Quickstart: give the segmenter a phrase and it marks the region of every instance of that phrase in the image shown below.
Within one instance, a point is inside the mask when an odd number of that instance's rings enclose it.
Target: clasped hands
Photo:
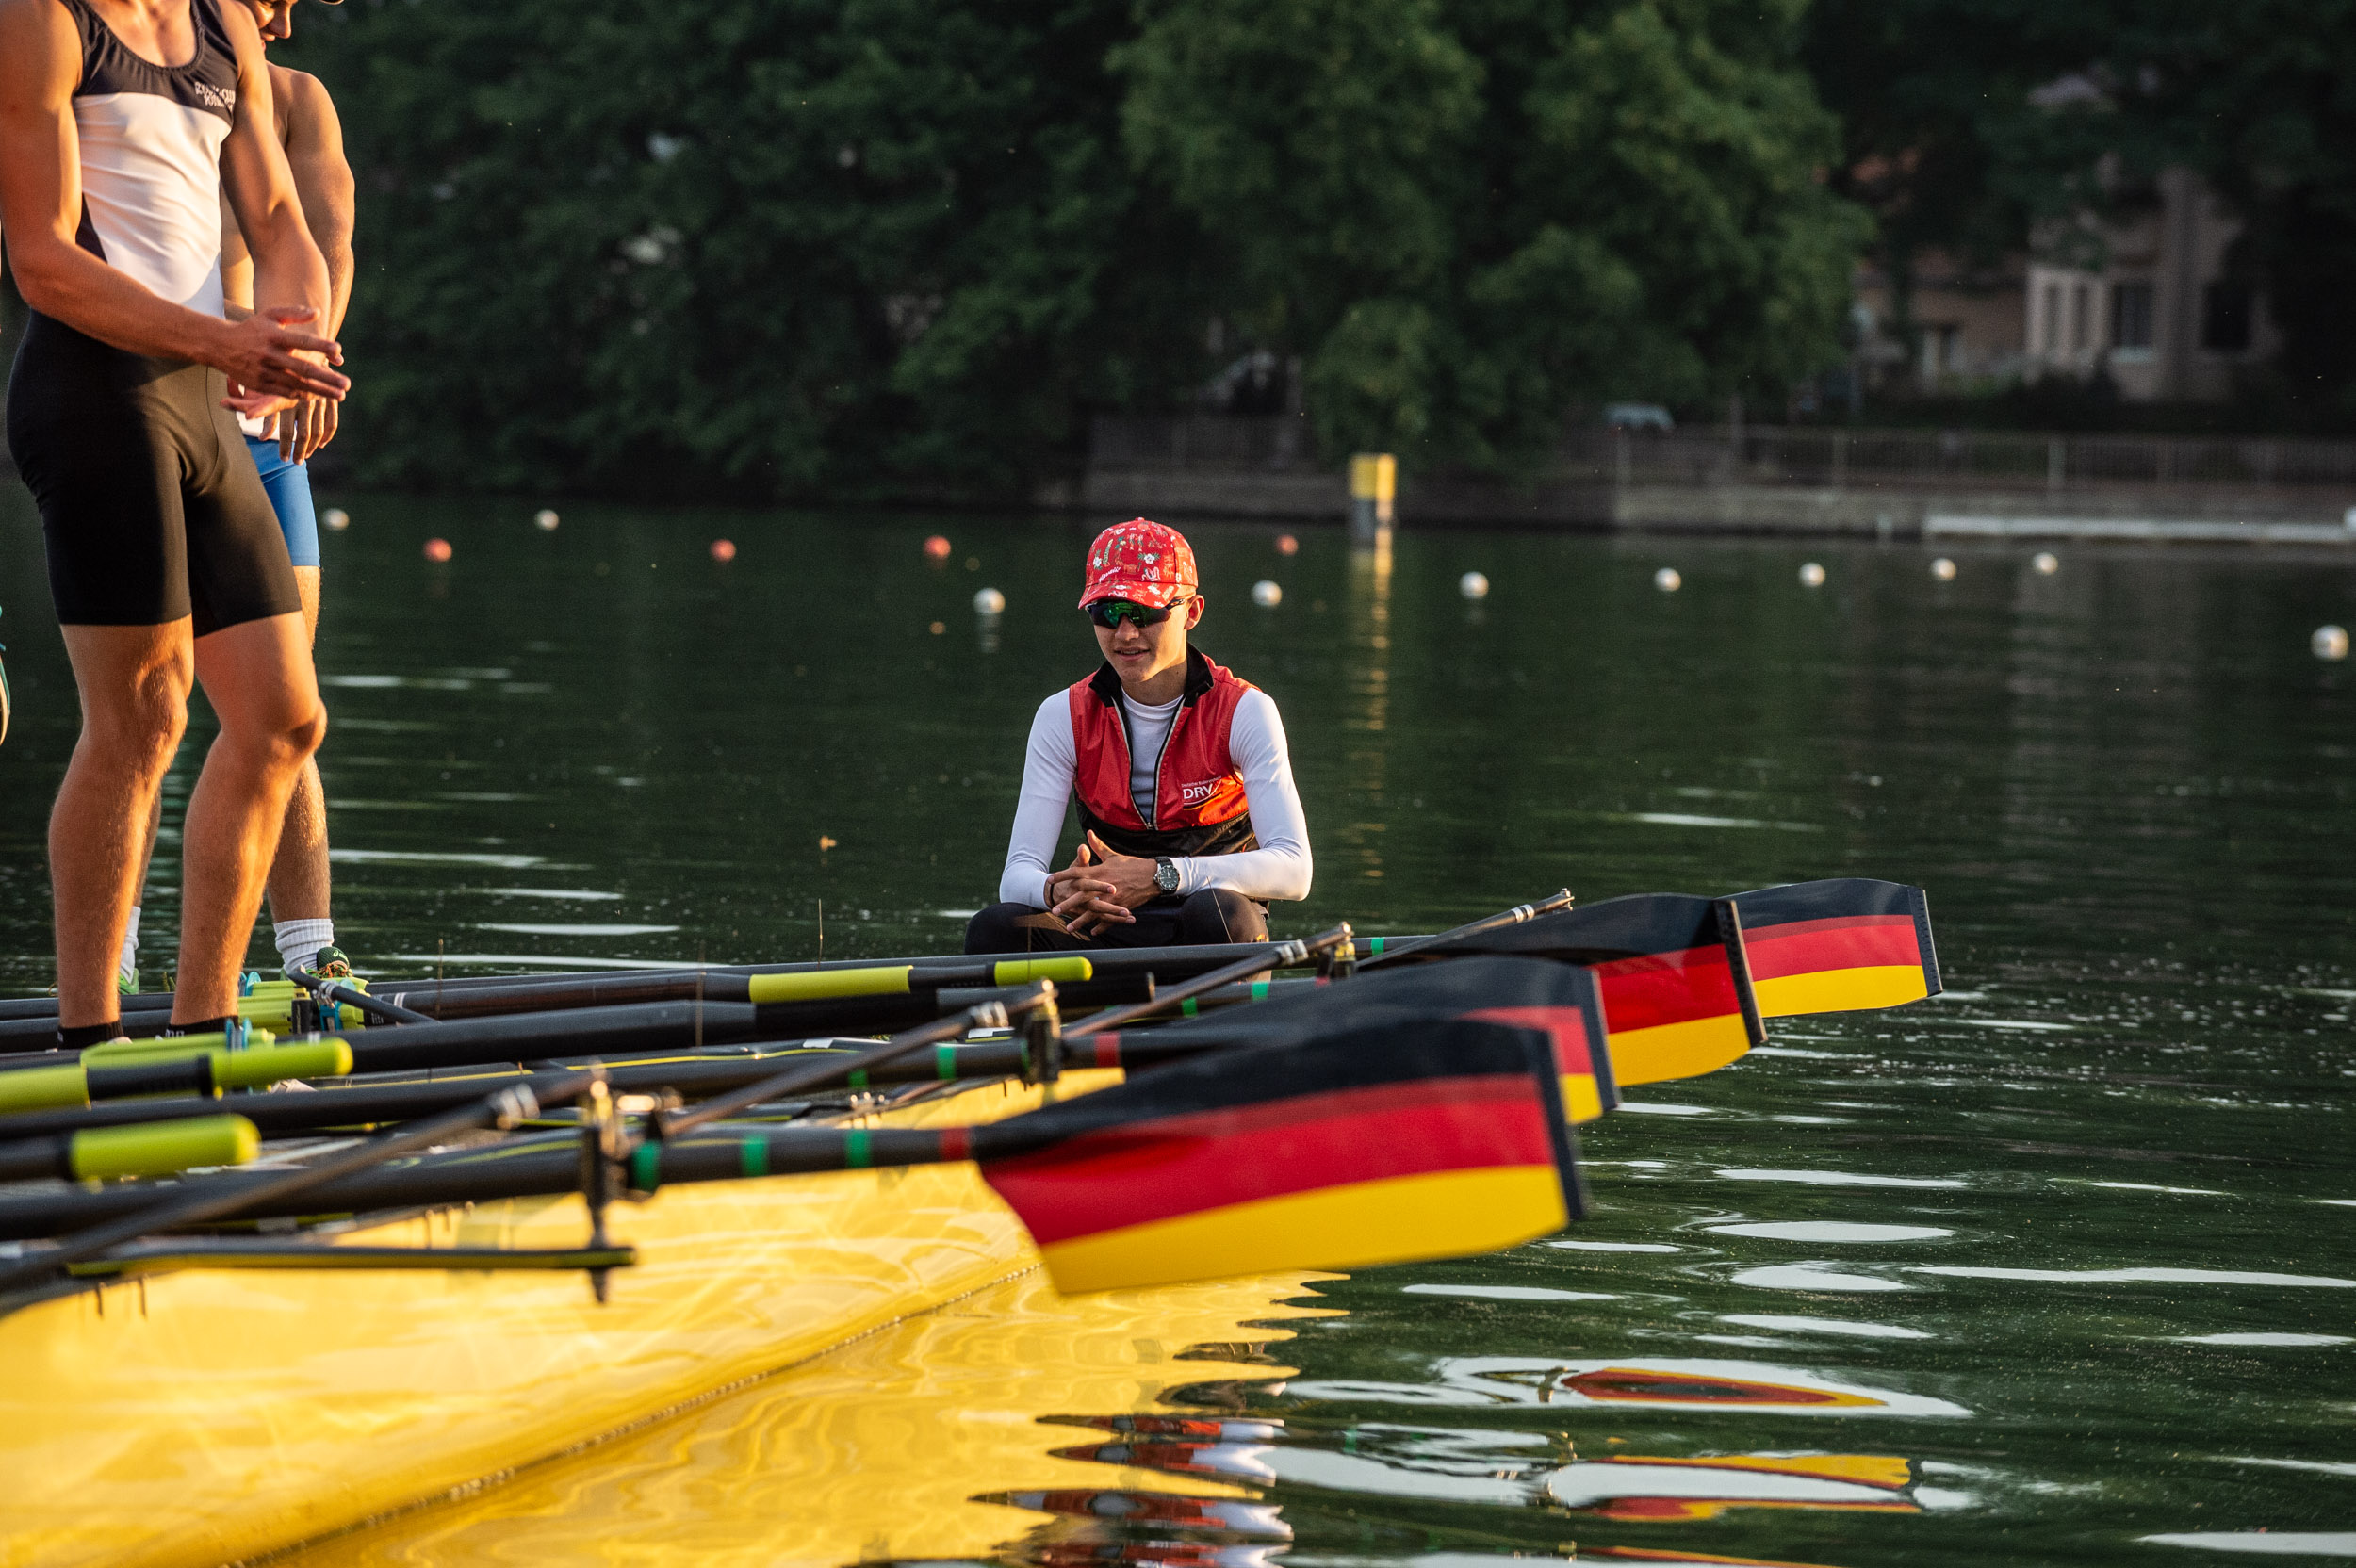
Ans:
[[[1157,864],[1153,858],[1122,855],[1111,850],[1093,830],[1088,832],[1070,867],[1050,874],[1044,886],[1049,911],[1063,921],[1072,936],[1086,937],[1117,923],[1135,923],[1132,910],[1160,894],[1153,879]]]

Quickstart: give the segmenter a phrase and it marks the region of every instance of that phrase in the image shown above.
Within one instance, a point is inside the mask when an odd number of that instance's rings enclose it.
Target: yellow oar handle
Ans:
[[[0,1071],[0,1116],[44,1109],[87,1107],[89,1102],[86,1070],[78,1064]]]
[[[1086,956],[1071,955],[1050,957],[999,961],[994,967],[993,981],[998,986],[1023,985],[1043,980],[1062,984],[1087,981],[1093,978],[1093,965]]]
[[[229,1049],[225,1035],[219,1032],[116,1040],[87,1048],[79,1059],[90,1066],[120,1066],[134,1063],[185,1058]],[[256,1027],[247,1031],[246,1049],[270,1047],[277,1038],[271,1031]]]
[[[907,993],[913,965],[890,966],[753,975],[747,982],[747,997],[755,1004]]]
[[[213,1056],[213,1072],[216,1088],[259,1087],[289,1079],[342,1076],[352,1071],[352,1058],[350,1044],[339,1038],[330,1038],[237,1052],[218,1052]]]
[[[254,1124],[242,1116],[225,1115],[175,1121],[81,1132],[73,1135],[69,1159],[74,1176],[83,1179],[171,1175],[196,1167],[239,1165],[252,1161],[258,1152],[258,1134]]]
[[[274,1045],[237,1052],[215,1049],[198,1054],[121,1058],[0,1072],[0,1116],[35,1110],[86,1107],[93,1100],[152,1094],[210,1094],[232,1088],[261,1087],[291,1078],[342,1076],[352,1070],[350,1046],[338,1037],[281,1046]]]
[[[908,993],[913,988],[1025,985],[1042,980],[1068,983],[1091,979],[1093,965],[1086,956],[1070,956],[1001,961],[990,966],[987,977],[978,962],[969,971],[958,965],[921,971],[911,964],[752,975],[746,982],[746,999],[756,1004],[821,1001]]]

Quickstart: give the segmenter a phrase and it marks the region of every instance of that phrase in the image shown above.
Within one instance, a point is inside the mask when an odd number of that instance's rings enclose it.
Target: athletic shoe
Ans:
[[[347,956],[336,946],[330,945],[320,948],[307,967],[320,979],[339,981],[352,978],[353,972]]]
[[[136,971],[125,972],[119,968],[117,974],[118,991],[120,995],[126,996],[139,994],[140,990]]]

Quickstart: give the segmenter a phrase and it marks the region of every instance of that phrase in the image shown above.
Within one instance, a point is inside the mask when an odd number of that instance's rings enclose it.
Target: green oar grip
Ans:
[[[29,1069],[0,1072],[0,1116],[24,1112],[59,1108],[86,1108],[90,1102],[87,1070],[78,1064]]]
[[[119,1039],[88,1048],[81,1054],[82,1063],[92,1066],[121,1066],[187,1058],[227,1050],[226,1037],[219,1031],[193,1035],[155,1037],[136,1039]],[[277,1037],[270,1030],[255,1027],[247,1031],[246,1050],[270,1047]]]
[[[252,1161],[258,1152],[258,1134],[254,1124],[242,1116],[225,1115],[174,1121],[82,1132],[73,1135],[70,1155],[73,1176],[81,1179],[169,1175],[197,1167],[240,1165]]]
[[[995,963],[992,982],[999,986],[1022,985],[1043,980],[1057,983],[1084,982],[1093,978],[1093,965],[1088,956],[1073,955],[1054,957],[1007,960]]]
[[[911,965],[753,975],[747,982],[747,999],[755,1004],[907,993],[910,988]]]
[[[212,1056],[214,1083],[217,1088],[261,1087],[286,1079],[343,1076],[352,1070],[352,1048],[342,1038],[332,1038],[240,1052],[219,1052]]]

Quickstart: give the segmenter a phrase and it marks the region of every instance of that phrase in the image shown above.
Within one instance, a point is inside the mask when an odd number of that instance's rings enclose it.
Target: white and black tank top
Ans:
[[[63,0],[81,33],[83,70],[73,98],[85,204],[77,237],[81,245],[166,300],[218,318],[222,312],[220,150],[234,123],[239,81],[237,58],[212,0],[188,0],[196,51],[184,66],[158,66],[134,54],[83,0]]]

